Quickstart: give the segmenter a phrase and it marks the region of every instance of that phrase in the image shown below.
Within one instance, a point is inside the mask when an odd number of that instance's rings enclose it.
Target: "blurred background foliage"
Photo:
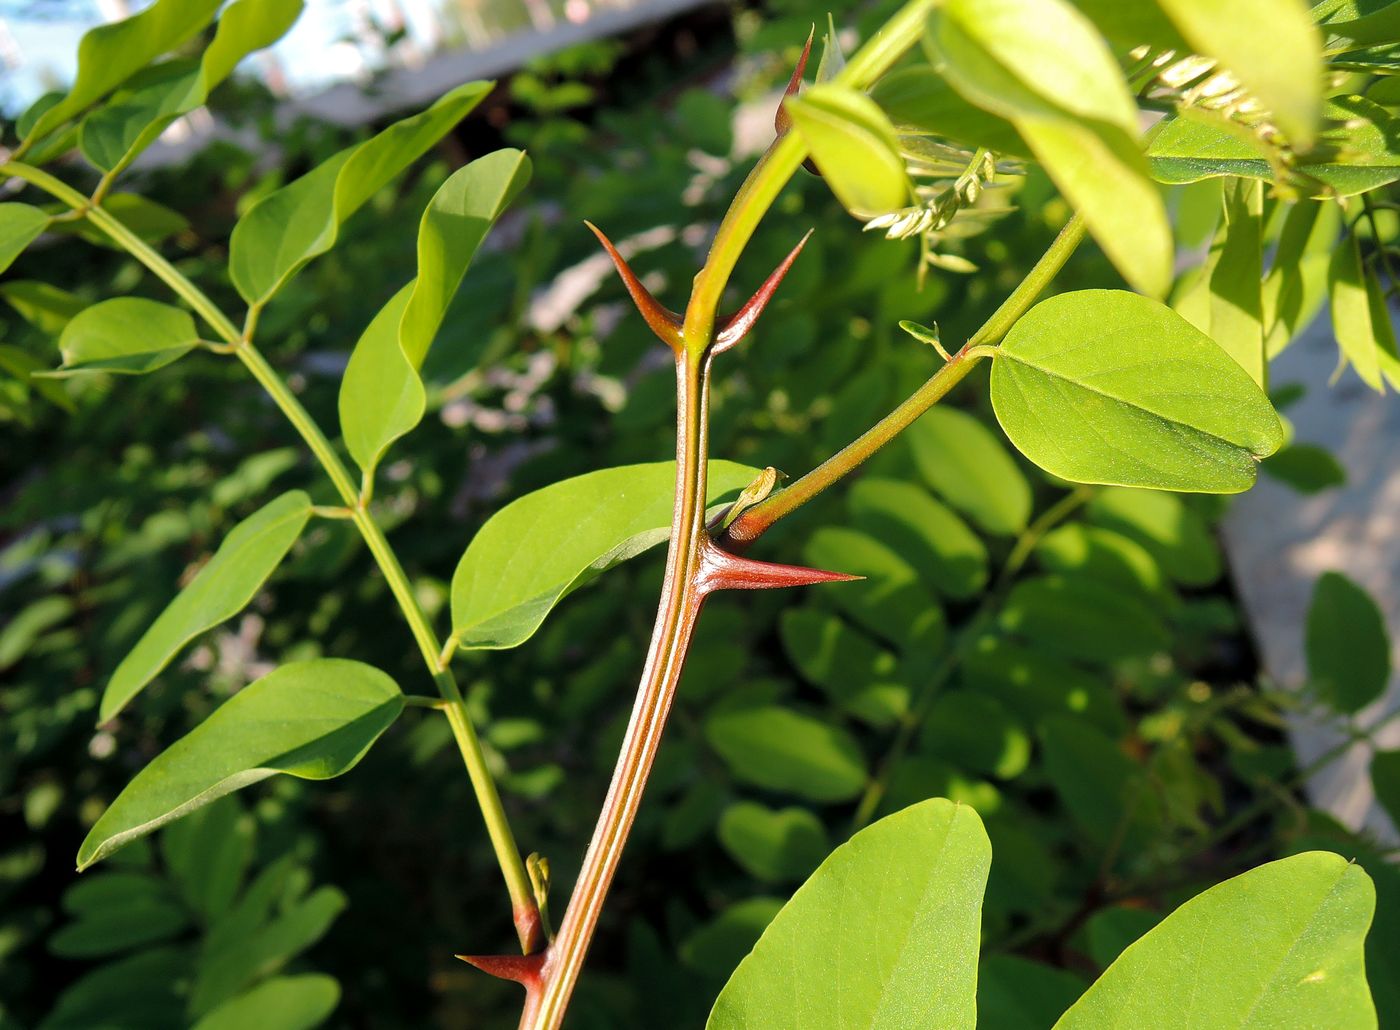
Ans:
[[[1380,851],[1304,805],[1279,714],[1286,701],[1259,678],[1212,529],[1227,502],[1209,497],[1066,488],[1009,451],[974,385],[957,392],[848,483],[801,510],[754,553],[866,574],[862,584],[724,597],[707,608],[662,753],[571,1020],[576,1028],[699,1024],[719,987],[788,894],[860,820],[936,795],[971,803],[985,820],[996,853],[986,904],[981,1026],[1045,1025],[1127,944],[1189,895],[1263,860],[1311,847],[1333,848],[1364,863],[1381,894],[1368,971],[1384,1023],[1400,1019],[1400,967],[1382,943],[1400,936],[1400,876]],[[237,365],[199,354],[154,376],[42,382],[22,373],[56,363],[55,336],[72,311],[107,295],[163,295],[134,262],[108,248],[67,244],[31,249],[0,285],[0,421],[0,1028],[242,1026],[294,985],[303,1026],[513,1026],[518,993],[451,958],[513,945],[504,893],[444,720],[411,708],[352,776],[326,784],[277,779],[206,809],[78,880],[70,860],[86,830],[136,770],[241,686],[284,661],[324,654],[363,659],[418,690],[424,674],[385,587],[349,524],[317,521],[249,611],[201,639],[116,721],[94,729],[99,690],[121,656],[233,525],[276,491],[302,487],[329,504],[330,491],[274,408]],[[555,54],[513,75],[431,160],[379,196],[264,314],[260,334],[311,412],[330,425],[348,348],[377,309],[413,272],[416,217],[450,169],[505,142],[530,150],[536,178],[469,274],[425,370],[433,413],[387,470],[376,502],[429,613],[445,618],[446,579],[476,528],[507,501],[564,476],[670,456],[671,371],[580,222],[585,217],[635,249],[631,262],[673,304],[750,159],[734,156],[733,111],[781,85],[811,24],[837,6],[836,22],[868,31],[893,6],[773,0]],[[997,231],[949,244],[977,273],[938,272],[917,286],[918,243],[862,235],[819,180],[803,172],[785,192],[736,274],[737,291],[757,283],[809,226],[817,230],[755,334],[716,373],[712,455],[799,475],[861,431],[936,369],[938,354],[897,329],[900,318],[939,324],[945,341],[965,338],[1017,282],[1070,214],[1041,176],[1018,180]],[[581,589],[520,650],[465,654],[461,674],[524,847],[548,856],[561,907],[601,803],[646,643],[662,562],[656,551]],[[141,175],[150,237],[217,300],[233,302],[221,268],[236,213],[348,142],[345,131],[307,123],[273,135],[269,98],[245,84],[215,95],[218,111],[268,134],[261,148],[215,143],[183,165]],[[1102,255],[1086,247],[1055,284],[1061,290],[1119,284]]]

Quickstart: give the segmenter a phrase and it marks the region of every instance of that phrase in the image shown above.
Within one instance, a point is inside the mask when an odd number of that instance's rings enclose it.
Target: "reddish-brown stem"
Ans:
[[[702,542],[705,538],[707,400],[710,359],[707,353],[682,352],[677,358],[677,459],[673,523],[661,598],[651,644],[633,710],[606,799],[556,939],[549,948],[543,970],[544,988],[537,1011],[520,1025],[538,1030],[555,1030],[561,1024],[639,804],[673,700],[704,594],[697,587]]]

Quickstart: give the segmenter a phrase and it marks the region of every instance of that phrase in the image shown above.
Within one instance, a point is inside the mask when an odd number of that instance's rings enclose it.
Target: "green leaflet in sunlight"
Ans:
[[[1070,481],[1229,494],[1248,489],[1256,479],[1258,462],[1283,445],[1282,425],[1265,395],[1243,369],[1213,341],[1163,304],[1122,291],[1090,290],[1056,296],[1037,305],[1015,324],[996,355],[991,377],[991,395],[997,418],[1015,447],[1046,471]]]
[[[235,694],[187,735],[160,754],[136,775],[92,828],[78,852],[78,869],[84,869],[131,841],[229,793],[282,772],[311,781],[336,777],[354,766],[383,731],[395,720],[405,704],[399,688],[385,673],[361,663],[339,659],[316,659],[286,664]]]
[[[140,297],[120,297],[98,303],[81,311],[64,326],[58,345],[63,358],[63,366],[49,375],[65,376],[100,372],[142,374],[158,369],[184,356],[199,344],[199,336],[192,316],[181,308]]]
[[[91,29],[79,42],[76,79],[68,94],[48,107],[23,131],[26,142],[38,140],[122,83],[155,58],[175,48],[190,39],[212,20],[223,0],[160,0],[135,16]]]
[[[1344,364],[1349,363],[1363,382],[1378,392],[1384,393],[1383,368],[1388,372],[1393,366],[1396,349],[1393,328],[1382,297],[1373,277],[1364,266],[1357,236],[1353,233],[1334,250],[1328,268],[1328,290],[1333,328]],[[1396,386],[1400,376],[1391,374],[1392,386]]]
[[[1347,577],[1337,572],[1326,572],[1317,580],[1307,617],[1305,637],[1309,687],[1319,697],[1338,711],[1354,713],[1379,698],[1384,691],[1391,674],[1390,641],[1381,611],[1369,594]]]
[[[1329,97],[1324,106],[1325,115],[1336,122],[1325,131],[1317,152],[1297,158],[1297,187],[1306,191],[1308,178],[1321,184],[1320,192],[1344,197],[1374,190],[1400,178],[1400,153],[1396,152],[1397,119],[1379,105],[1359,96]],[[1168,118],[1146,149],[1152,176],[1163,183],[1182,184],[1219,176],[1236,176],[1273,182],[1279,175],[1268,146],[1250,133],[1242,132],[1206,112],[1188,112]]]
[[[426,395],[419,372],[446,311],[481,242],[499,216],[523,188],[530,175],[530,162],[520,150],[504,149],[485,156],[454,172],[438,189],[421,218],[417,243],[418,275],[386,304],[371,322],[352,353],[342,383],[339,400],[340,423],[347,447],[359,467],[370,477],[388,446],[419,424],[426,408]]]
[[[842,727],[777,706],[758,706],[718,712],[705,721],[705,737],[739,781],[770,790],[793,794],[819,803],[851,800],[864,788],[867,778],[865,759],[855,738]]]
[[[1264,348],[1262,297],[1263,228],[1262,223],[1263,188],[1258,182],[1237,181],[1227,184],[1225,191],[1223,237],[1218,256],[1210,273],[1210,337],[1243,367],[1261,388],[1267,388],[1267,370]]]
[[[912,191],[893,125],[876,103],[868,97],[849,88],[830,84],[813,86],[800,97],[784,102],[794,127],[808,145],[813,160],[837,198],[857,218],[868,219],[907,207],[912,201]]]
[[[229,252],[229,273],[242,298],[253,305],[263,304],[306,264],[334,246],[340,227],[359,207],[448,133],[493,87],[489,82],[471,82],[452,90],[423,112],[400,121],[365,142],[344,149],[302,177],[262,199],[239,220],[232,233]]]
[[[1185,1030],[1239,1030],[1272,1027],[1327,1027],[1336,1030],[1365,1030],[1376,1026],[1376,1014],[1365,982],[1363,944],[1375,905],[1375,889],[1365,871],[1333,853],[1309,852],[1261,866],[1197,895],[1130,946],[1055,1025],[1056,1030],[1096,1030],[1106,1025],[1147,1026]]]
[[[839,1030],[874,1027],[923,1026],[972,1029],[976,1023],[976,989],[982,898],[991,862],[991,846],[975,811],[938,797],[907,808],[864,829],[832,853],[779,913],[721,991],[706,1025],[708,1030],[763,1026],[766,1030]]]
[[[261,1030],[308,1030],[321,1025],[335,1008],[340,998],[339,984],[332,978],[319,973],[273,978],[215,1008],[194,1025],[194,1030],[242,1030],[254,1026]]]
[[[1215,0],[1155,0],[1196,52],[1220,61],[1269,112],[1294,146],[1304,151],[1313,143],[1321,111],[1324,77],[1321,37],[1301,0],[1233,0],[1223,5]]]
[[[104,692],[100,708],[99,723],[112,718],[165,668],[172,658],[194,637],[228,619],[246,607],[297,540],[311,515],[310,498],[301,491],[291,491],[273,500],[233,528],[208,563],[157,618],[118,666]]]
[[[23,203],[2,203],[0,207],[0,272],[5,271],[13,262],[48,226],[51,217],[38,208]]]
[[[553,607],[568,593],[601,572],[667,539],[674,501],[674,462],[620,466],[569,478],[519,498],[492,516],[474,537],[455,570],[451,585],[452,633],[461,649],[503,649],[517,646],[533,635]],[[760,474],[758,469],[723,461],[709,461],[708,499],[711,504],[744,488]]]
[[[980,420],[958,409],[939,405],[929,410],[905,431],[918,469],[927,484],[954,508],[963,513],[985,531],[999,535],[1016,535],[1027,526],[1032,504],[1030,485],[1003,444]]]
[[[1153,296],[1164,296],[1171,284],[1173,248],[1164,202],[1148,178],[1146,162],[1137,146],[1137,108],[1115,59],[1090,22],[1064,0],[951,0],[935,8],[929,20],[928,40],[941,60],[940,70],[967,100],[1011,122],[1065,196],[1084,217],[1091,232],[1122,275],[1133,286]]]
[[[101,171],[111,173],[125,168],[176,119],[203,105],[212,89],[229,75],[244,56],[268,46],[285,34],[301,13],[302,0],[241,0],[230,5],[219,19],[214,39],[198,62],[173,61],[153,67],[117,99],[91,113],[82,123],[78,142],[84,156]]]

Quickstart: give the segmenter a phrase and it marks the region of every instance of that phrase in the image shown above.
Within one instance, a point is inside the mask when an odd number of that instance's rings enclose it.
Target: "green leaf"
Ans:
[[[159,0],[135,16],[89,30],[79,41],[75,82],[68,94],[45,109],[23,133],[26,144],[38,140],[116,87],[155,58],[177,47],[193,37],[212,20],[223,0]]]
[[[1087,950],[1090,958],[1101,967],[1107,967],[1130,945],[1161,922],[1161,915],[1153,910],[1124,906],[1111,906],[1099,910],[1087,920],[1084,927]]]
[[[139,374],[153,371],[182,357],[199,344],[199,336],[191,315],[182,309],[144,298],[124,297],[100,302],[75,315],[64,327],[58,343],[65,364],[53,375],[67,375],[100,372]]]
[[[1353,234],[1333,251],[1328,271],[1328,288],[1334,332],[1342,354],[1365,383],[1378,392],[1384,393],[1381,365],[1381,352],[1391,338],[1390,320],[1384,305],[1374,305],[1369,279],[1364,270],[1357,236]]]
[[[1237,180],[1226,185],[1222,244],[1210,276],[1210,337],[1243,367],[1262,389],[1267,385],[1263,324],[1262,285],[1262,209],[1263,193],[1261,185]]]
[[[758,706],[714,713],[705,723],[705,736],[738,780],[768,789],[790,793],[819,802],[850,800],[864,788],[867,776],[864,758],[855,740],[844,729],[777,706]]]
[[[958,91],[973,103],[1011,122],[1068,200],[1083,216],[1097,241],[1129,284],[1153,296],[1164,296],[1171,284],[1173,248],[1164,202],[1148,178],[1147,165],[1136,143],[1137,109],[1115,59],[1089,21],[1064,0],[952,0],[935,8],[929,20],[929,41],[942,60],[940,69]]]
[[[934,597],[919,583],[919,576],[903,556],[873,536],[843,527],[822,527],[815,532],[803,547],[803,560],[812,567],[839,568],[844,572],[866,578],[823,592],[853,623],[900,647],[917,647],[935,656],[940,651],[946,629],[941,609]]]
[[[126,192],[111,194],[100,205],[102,209],[123,223],[125,227],[145,242],[155,244],[190,229],[189,221],[177,211],[139,194]],[[56,235],[72,234],[93,245],[116,251],[124,251],[123,247],[85,217],[79,220],[53,223],[48,230]]]
[[[166,827],[160,836],[161,854],[169,874],[185,903],[207,922],[220,916],[229,909],[238,893],[253,856],[254,823],[235,797],[230,795],[203,807]]]
[[[0,296],[26,321],[48,336],[57,336],[71,319],[87,307],[87,303],[72,293],[44,282],[33,280],[14,280],[0,285]]]
[[[954,408],[934,406],[905,431],[919,472],[928,486],[988,533],[1013,536],[1026,528],[1032,504],[1030,487],[1010,454],[996,436],[975,418]]]
[[[419,371],[456,290],[488,230],[529,179],[530,163],[522,151],[507,149],[491,153],[454,172],[435,193],[420,222],[418,241],[418,276],[391,299],[369,325],[352,354],[340,389],[339,410],[342,432],[351,455],[369,477],[390,444],[419,424],[426,409],[426,396]]]
[[[107,963],[84,975],[60,994],[54,1008],[39,1025],[42,1030],[93,1030],[96,1026],[112,1030],[144,1030],[148,1028],[185,1025],[184,1004],[176,986],[190,975],[193,956],[190,949],[172,946],[145,950],[115,962]]]
[[[1086,984],[1082,978],[1072,973],[1013,955],[993,955],[984,959],[979,967],[977,988],[978,1030],[1022,1030],[1047,1026],[1064,1012],[1082,993]]]
[[[127,166],[177,118],[203,105],[214,87],[226,78],[245,55],[270,45],[288,31],[302,11],[302,0],[239,0],[223,10],[214,38],[198,62],[171,62],[152,68],[141,84],[88,116],[81,125],[78,144],[85,157],[98,169],[114,174]]]
[[[1171,636],[1156,615],[1137,596],[1088,579],[1053,575],[1024,579],[1014,587],[1002,609],[999,622],[1007,631],[1017,633],[1042,647],[1066,657],[1090,662],[1107,663],[1150,655],[1169,646]]]
[[[1097,492],[1086,507],[1091,521],[1133,538],[1150,553],[1173,580],[1183,585],[1197,587],[1210,585],[1219,578],[1222,568],[1219,550],[1204,520],[1176,496],[1156,491],[1120,488],[1110,488]]]
[[[1040,565],[1049,572],[1090,579],[1115,588],[1131,590],[1153,599],[1163,597],[1166,585],[1162,570],[1149,552],[1135,541],[1114,531],[1082,523],[1073,523],[1060,526],[1043,537],[1034,552]]]
[[[934,135],[975,147],[982,146],[1002,156],[1029,157],[1029,151],[1014,127],[1007,121],[983,110],[964,99],[934,68],[927,64],[900,69],[880,78],[871,91],[871,97],[900,128]]]
[[[796,807],[774,810],[750,801],[741,801],[729,806],[720,817],[717,830],[718,837],[725,849],[749,874],[766,883],[784,883],[803,879],[823,860],[829,848],[826,832],[820,820],[807,809]]]
[[[1325,1027],[1342,1030],[1376,1027],[1376,1017],[1364,976],[1363,942],[1374,910],[1375,890],[1365,872],[1332,853],[1310,852],[1264,865],[1220,884],[1186,903],[1126,950],[1055,1026],[1057,1030],[1094,1030],[1111,1025],[1213,1030],[1276,1027]]]
[[[1368,593],[1340,572],[1325,572],[1316,583],[1306,621],[1306,654],[1310,688],[1337,711],[1355,713],[1381,696],[1391,675],[1391,644],[1381,611]]]
[[[997,699],[968,690],[951,690],[938,695],[929,709],[919,743],[924,751],[961,769],[1011,780],[1025,771],[1030,759],[1031,741],[1025,729]]]
[[[1271,359],[1281,353],[1316,316],[1327,294],[1327,270],[1342,218],[1340,205],[1320,202],[1303,201],[1293,205],[1285,217],[1272,263],[1263,288],[1263,308],[1266,333],[1266,356]]]
[[[196,1023],[193,1030],[242,1030],[255,1026],[260,1030],[309,1030],[320,1025],[334,1010],[340,999],[340,985],[331,977],[319,974],[270,978],[251,990],[220,1005]]]
[[[1114,741],[1096,729],[1069,718],[1056,716],[1044,720],[1039,729],[1043,753],[1044,771],[1078,831],[1092,850],[1105,848],[1118,839],[1120,855],[1136,856],[1157,827],[1162,808],[1143,768],[1126,756]]]
[[[790,98],[783,103],[797,132],[803,137],[819,170],[842,205],[857,218],[868,219],[906,207],[912,202],[912,190],[894,127],[879,106],[867,96],[846,87],[826,84],[812,86],[799,98]]]
[[[63,908],[77,918],[49,938],[49,949],[53,954],[71,958],[90,958],[112,954],[172,938],[189,924],[189,916],[163,881],[149,875],[117,872],[101,874],[75,884],[64,893]]]
[[[782,908],[782,899],[755,896],[728,907],[712,920],[686,937],[680,948],[680,956],[686,965],[716,979],[722,979],[731,973]]]
[[[909,1026],[972,1029],[976,1023],[976,985],[982,897],[991,860],[991,848],[976,812],[943,799],[931,799],[883,819],[861,831],[830,855],[780,912],[722,990],[706,1024],[708,1030],[749,1028],[809,1030]]]
[[[1285,483],[1299,493],[1309,495],[1346,484],[1346,471],[1333,455],[1323,447],[1306,444],[1294,444],[1285,447],[1263,463],[1261,468],[1273,478]]]
[[[1304,152],[1313,143],[1321,113],[1324,76],[1321,37],[1300,0],[1239,0],[1223,5],[1213,0],[1157,0],[1157,5],[1167,14],[1196,53],[1218,59],[1270,113],[1295,147]]]
[[[501,649],[517,646],[532,636],[549,612],[565,595],[603,571],[667,539],[673,508],[674,462],[615,467],[564,480],[519,498],[492,516],[473,539],[455,570],[451,587],[453,634],[461,648]],[[708,493],[710,503],[743,488],[759,474],[756,469],[724,461],[709,462]]]
[[[258,978],[278,969],[321,938],[346,907],[347,901],[343,893],[334,887],[322,887],[304,897],[287,900],[279,913],[266,922],[248,926],[236,933],[236,916],[214,924],[206,941],[201,963],[190,1001],[191,1015],[201,1016],[209,1013],[232,998]],[[273,885],[278,877],[263,883]]]
[[[1275,452],[1284,441],[1281,423],[1258,384],[1216,344],[1165,305],[1121,291],[1090,290],[1056,296],[1037,305],[1014,325],[997,354],[991,377],[992,404],[1007,436],[1027,457],[1052,474],[1072,481],[1230,494],[1248,489],[1257,477],[1257,461]]]
[[[48,226],[51,217],[38,208],[23,203],[0,203],[0,272],[4,272],[13,262]]]
[[[946,597],[960,600],[977,596],[987,584],[989,559],[984,543],[959,517],[917,485],[892,479],[869,476],[859,479],[850,490],[848,503],[853,523],[879,541],[883,541],[915,569],[928,585]],[[945,417],[917,422],[920,441],[913,445],[916,456],[923,455],[919,465],[946,487],[956,490],[951,478],[932,458],[936,446],[930,441],[949,428]],[[1007,524],[1023,518],[1011,497],[1020,495],[1014,483],[1025,483],[1012,463],[1008,471],[1004,465],[999,476],[994,470],[990,479],[1002,481],[1001,490],[987,485],[982,492],[983,501],[999,498]],[[993,440],[986,453],[1005,457],[1005,451]],[[985,508],[991,512],[995,502]]]
[[[429,149],[492,89],[491,82],[472,82],[450,91],[424,112],[398,122],[363,143],[346,148],[300,178],[264,198],[239,219],[230,239],[229,273],[241,296],[251,304],[262,305],[308,262],[332,248],[341,225],[374,194]]]
[[[1323,145],[1298,157],[1290,180],[1306,190],[1309,178],[1322,185],[1312,188],[1321,195],[1346,197],[1374,190],[1400,178],[1400,153],[1394,148],[1398,121],[1382,107],[1360,96],[1329,97],[1324,106],[1324,114],[1337,127],[1328,129]],[[1208,115],[1183,113],[1167,119],[1147,146],[1148,165],[1155,180],[1173,184],[1196,182],[1209,177],[1234,176],[1273,182],[1279,178],[1278,158],[1261,140],[1243,135],[1238,129]]]
[[[117,668],[103,693],[98,722],[110,720],[166,667],[170,660],[194,637],[231,617],[244,608],[294,545],[311,515],[310,497],[299,490],[281,495],[235,526],[210,560],[153,623]]]
[[[352,768],[403,708],[403,697],[396,684],[386,674],[361,663],[337,659],[316,659],[288,664],[257,680],[219,707],[201,724],[153,760],[124,789],[90,831],[77,854],[80,871],[133,840],[231,792],[281,772],[312,781],[338,776]]]
[[[1110,685],[1101,675],[1090,673],[1054,655],[1004,639],[989,636],[979,639],[963,659],[961,674],[963,684],[970,689],[997,698],[1027,723],[1036,724],[1053,715],[1071,716],[1106,733],[1117,735],[1124,730],[1124,719]]]

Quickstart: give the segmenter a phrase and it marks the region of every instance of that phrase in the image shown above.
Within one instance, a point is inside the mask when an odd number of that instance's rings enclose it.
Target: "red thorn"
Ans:
[[[545,953],[540,952],[530,955],[459,955],[454,956],[493,976],[522,984],[528,992],[536,991],[541,986]]]
[[[784,106],[785,99],[797,95],[801,84],[813,42],[815,27],[813,24],[802,52],[778,106],[774,121],[776,135],[781,138],[791,128],[791,119]]]
[[[758,590],[860,580],[865,577],[803,567],[763,562],[735,555],[716,546],[708,538],[704,538],[701,545],[700,568],[697,577],[697,587],[701,596],[721,590]]]
[[[655,335],[679,354],[683,349],[681,328],[682,322],[681,316],[660,304],[635,275],[628,264],[611,242],[595,225],[585,220],[584,224],[593,232],[613,262],[628,292],[642,316]]]
[[[796,246],[768,277],[751,298],[730,318],[717,335],[713,353],[718,353],[730,348],[746,336],[763,312],[785,276],[814,231],[809,229]]]

